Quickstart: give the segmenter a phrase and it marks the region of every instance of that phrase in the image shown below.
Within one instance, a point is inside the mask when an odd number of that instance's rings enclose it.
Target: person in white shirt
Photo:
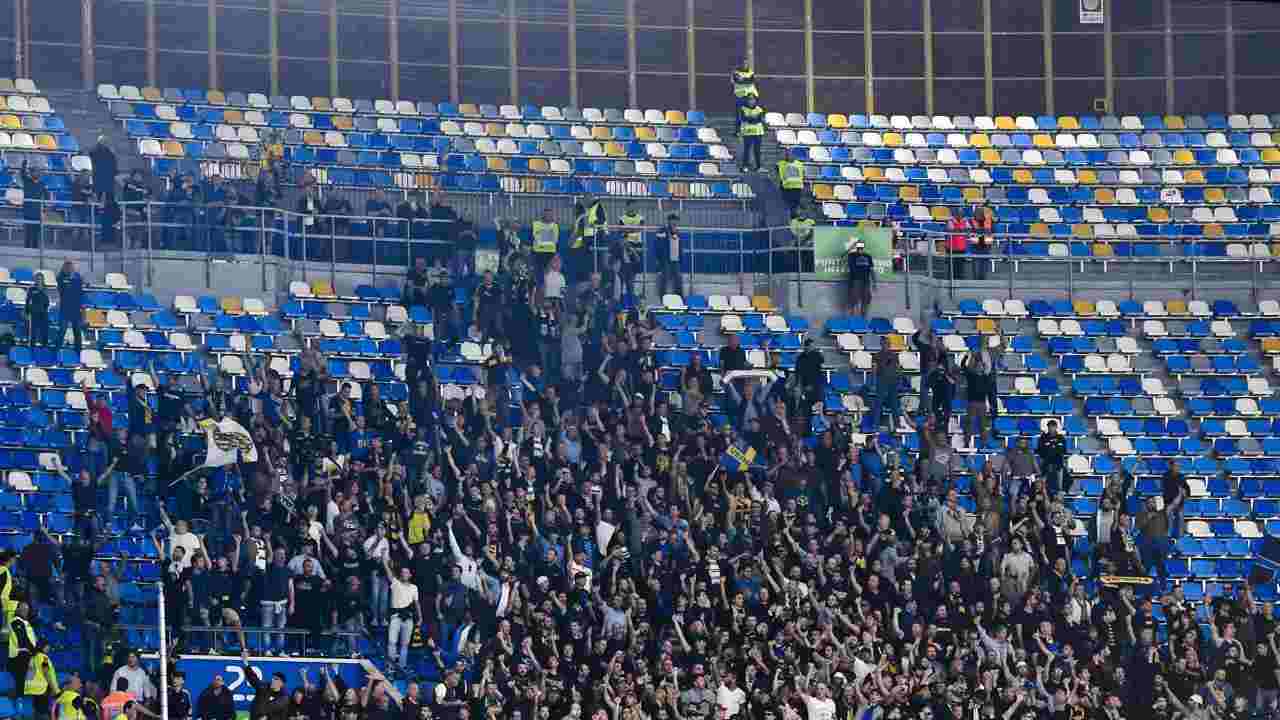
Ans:
[[[835,713],[835,704],[825,683],[817,683],[812,694],[808,694],[808,681],[806,677],[800,689],[800,695],[806,707],[808,720],[833,720]]]
[[[127,681],[128,692],[132,693],[136,698],[145,703],[155,698],[157,694],[156,689],[145,669],[140,665],[138,655],[131,651],[127,657],[127,664],[117,669],[112,677],[110,687],[115,688],[119,686],[119,680],[123,678]]]
[[[407,668],[407,654],[409,643],[416,625],[421,623],[422,615],[417,587],[412,581],[410,568],[401,567],[398,578],[393,572],[386,556],[384,554],[382,564],[390,589],[391,613],[388,635],[387,655],[394,667],[401,669]]]
[[[193,563],[196,553],[203,550],[202,542],[199,536],[190,531],[187,520],[180,519],[172,523],[161,503],[159,508],[163,524],[169,534],[168,538],[169,554],[179,565],[179,573]],[[177,554],[173,551],[179,547],[184,549],[185,553]]]
[[[746,700],[746,695],[742,688],[737,685],[736,677],[732,673],[727,673],[722,676],[721,682],[716,691],[716,702],[720,711],[718,718],[731,718],[737,716]]]
[[[551,259],[544,275],[543,294],[544,299],[554,299],[558,304],[562,301],[567,279],[561,271],[561,260],[559,255],[554,255]]]
[[[383,575],[375,570],[370,575],[370,585],[372,589],[370,604],[372,619],[371,624],[375,627],[388,624],[388,617],[387,613],[389,585]],[[376,528],[374,534],[368,537],[363,544],[364,557],[371,563],[371,567],[376,568],[378,564],[385,563],[389,555],[389,542],[386,536],[386,526],[380,522]]]

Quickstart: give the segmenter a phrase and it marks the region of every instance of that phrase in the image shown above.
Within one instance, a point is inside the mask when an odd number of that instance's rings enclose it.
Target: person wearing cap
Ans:
[[[859,239],[855,239],[852,243],[848,257],[849,308],[852,313],[865,318],[868,312],[876,282],[873,258],[865,251],[865,243]]]
[[[249,664],[247,649],[241,648],[241,657],[245,680],[255,691],[249,713],[249,720],[285,720],[289,702],[289,696],[285,691],[285,676],[279,672],[273,673],[269,683],[263,681],[258,671]]]

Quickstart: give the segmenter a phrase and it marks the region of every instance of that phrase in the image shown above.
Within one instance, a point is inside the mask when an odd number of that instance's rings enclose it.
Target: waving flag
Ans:
[[[746,472],[752,467],[756,457],[756,450],[745,442],[740,441],[729,447],[721,457],[719,463],[727,472]]]
[[[207,452],[203,467],[221,467],[233,464],[238,461],[247,463],[256,462],[258,458],[256,447],[249,433],[234,419],[225,417],[218,421],[206,420],[201,423],[206,434]]]

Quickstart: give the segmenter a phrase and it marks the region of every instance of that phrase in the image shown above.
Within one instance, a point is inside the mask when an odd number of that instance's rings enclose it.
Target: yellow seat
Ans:
[[[1072,233],[1074,237],[1081,239],[1092,239],[1094,236],[1093,226],[1088,223],[1077,223],[1072,226]]]
[[[538,193],[543,191],[543,184],[541,178],[531,177],[523,177],[521,180],[522,191],[528,193]]]
[[[336,115],[331,119],[335,128],[340,131],[349,131],[354,129],[352,117],[347,115]]]
[[[1280,150],[1273,148],[1268,148],[1263,150],[1261,155],[1263,162],[1269,164],[1280,163]]]
[[[888,344],[889,348],[894,351],[899,352],[905,351],[907,346],[904,336],[894,333],[892,333],[885,336],[885,340]]]
[[[91,309],[86,309],[86,323],[89,327],[96,328],[107,327],[107,322],[105,312],[99,309]]]
[[[1037,134],[1033,136],[1034,146],[1038,148],[1051,149],[1056,147],[1054,140],[1050,135],[1044,134]]]
[[[903,144],[903,139],[901,133],[892,132],[883,134],[883,143],[885,147],[901,147]]]
[[[20,130],[22,127],[20,119],[15,115],[2,115],[0,118],[0,128],[9,129]]]
[[[1113,190],[1109,188],[1104,187],[1102,188],[1097,188],[1094,193],[1095,202],[1102,204],[1115,204],[1115,196]]]
[[[162,148],[165,155],[169,157],[183,157],[185,153],[182,145],[176,141],[168,140],[163,143]]]
[[[994,320],[986,317],[976,319],[976,328],[980,334],[987,335],[993,335],[997,333],[997,327]]]
[[[683,125],[687,124],[687,119],[685,114],[683,111],[675,110],[669,110],[665,112],[666,122],[671,125]]]
[[[0,110],[7,110],[8,106],[7,101],[4,96],[0,96]]]
[[[916,186],[910,185],[902,186],[899,190],[899,199],[906,202],[917,202],[920,198],[919,190]]]
[[[1001,162],[1001,157],[999,152],[994,149],[987,148],[980,151],[980,159],[983,164],[988,165],[999,165]]]
[[[1032,236],[1042,238],[1049,237],[1050,233],[1049,227],[1046,223],[1039,222],[1031,224],[1030,231]]]
[[[605,144],[605,152],[608,157],[626,157],[627,153],[626,148],[620,143],[611,141]]]
[[[40,134],[35,137],[36,147],[42,150],[52,151],[57,150],[57,143],[51,135],[45,134]],[[166,154],[169,154],[169,143],[166,141],[165,146]],[[181,146],[176,143],[172,143],[178,146],[179,150],[179,155],[181,155]]]
[[[427,173],[423,173],[415,176],[415,184],[416,188],[425,190],[430,189],[434,189],[436,185],[435,180],[435,176]]]
[[[973,148],[986,148],[990,147],[990,140],[989,136],[983,133],[975,133],[969,137],[969,145]]]
[[[1271,354],[1280,353],[1280,338],[1274,337],[1262,338],[1262,349],[1264,353]]]
[[[322,133],[318,131],[306,131],[303,135],[303,142],[308,145],[324,146],[324,137]]]
[[[316,96],[311,99],[311,102],[313,110],[323,112],[329,112],[333,110],[330,98],[322,96]]]
[[[751,299],[752,307],[756,310],[762,312],[771,312],[776,309],[770,296],[766,295],[754,295]]]
[[[680,198],[687,198],[689,195],[689,186],[687,182],[674,182],[669,185],[669,191],[673,197]]]
[[[1096,309],[1094,303],[1091,301],[1081,299],[1083,300],[1075,300],[1072,305],[1075,314],[1081,316],[1092,316],[1096,314]]]
[[[1115,253],[1113,248],[1109,243],[1103,242],[1097,242],[1092,244],[1091,249],[1091,254],[1095,257],[1114,257]]]
[[[529,164],[529,168],[531,172],[545,173],[549,171],[549,162],[544,158],[531,158]]]
[[[1206,203],[1217,204],[1225,203],[1225,193],[1221,188],[1215,187],[1205,188],[1205,193],[1204,197]]]
[[[478,116],[480,113],[477,106],[473,103],[461,103],[458,107],[459,113],[464,116]]]
[[[1077,172],[1077,181],[1081,184],[1097,184],[1097,176],[1095,171],[1088,169],[1082,169]]]
[[[141,89],[141,94],[144,100],[151,102],[163,102],[163,93],[159,88],[148,86]]]
[[[834,113],[828,115],[827,121],[830,128],[835,129],[844,129],[849,127],[847,116],[842,114]]]
[[[1187,302],[1182,299],[1175,299],[1166,302],[1166,309],[1169,314],[1177,316],[1188,314],[1188,309]]]
[[[597,140],[602,140],[607,141],[612,139],[612,133],[609,127],[601,126],[592,126],[591,131],[592,139]]]
[[[1195,160],[1194,155],[1191,151],[1184,149],[1178,149],[1173,154],[1173,160],[1175,164],[1182,165],[1187,165],[1194,164]]]
[[[1080,127],[1078,120],[1075,116],[1060,116],[1058,119],[1058,125],[1061,130],[1078,130]]]
[[[883,169],[878,167],[869,166],[863,168],[863,176],[865,181],[883,181],[884,177]]]
[[[1015,169],[1013,172],[1013,178],[1016,183],[1023,184],[1030,184],[1034,182],[1034,178],[1030,170],[1024,169]],[[994,153],[996,151],[993,150],[989,151],[983,151]]]
[[[1181,130],[1185,129],[1185,121],[1183,117],[1178,115],[1169,115],[1164,117],[1164,123],[1167,130]]]
[[[994,119],[996,128],[1000,130],[1012,131],[1017,129],[1016,123],[1012,117],[1008,116],[999,116]]]
[[[965,202],[970,204],[983,202],[985,199],[982,189],[977,187],[966,187],[961,190]]]
[[[311,287],[313,296],[317,298],[336,298],[336,293],[331,283],[327,280],[318,279],[311,281]]]
[[[816,184],[812,186],[813,196],[818,200],[829,200],[833,199],[833,191],[831,186],[826,184]]]
[[[505,158],[498,156],[486,156],[486,166],[489,171],[504,172],[508,170],[508,166]]]
[[[1195,169],[1184,171],[1184,184],[1204,184],[1206,180],[1203,170]]]
[[[222,297],[220,305],[224,313],[232,315],[239,315],[244,313],[242,297],[234,296]]]
[[[1215,223],[1210,223],[1203,226],[1203,235],[1207,238],[1219,238],[1224,236],[1224,230],[1221,224]]]
[[[1170,217],[1167,209],[1162,207],[1148,207],[1148,221],[1155,223],[1169,223]]]
[[[206,93],[206,102],[211,105],[225,105],[226,101],[225,94],[219,90],[208,90]]]
[[[245,124],[243,112],[235,109],[228,109],[223,112],[223,123],[230,125],[240,125]]]
[[[930,211],[932,219],[935,221],[944,222],[950,220],[952,216],[950,208],[947,206],[933,206]]]
[[[505,125],[493,122],[485,124],[485,132],[488,137],[506,137],[507,134]]]
[[[636,129],[636,134],[637,140],[644,142],[651,142],[656,140],[656,134],[653,128],[648,126],[641,126]]]

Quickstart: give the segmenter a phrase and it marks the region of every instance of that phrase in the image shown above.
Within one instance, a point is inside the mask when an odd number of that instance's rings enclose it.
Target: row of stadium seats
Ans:
[[[867,131],[800,130],[780,129],[775,132],[775,140],[782,146],[843,146],[869,148],[942,149],[940,148],[991,150],[1015,149],[1064,150],[1129,149],[1180,149],[1271,148],[1279,144],[1280,133],[1261,131],[1222,132],[1114,133],[1015,133],[1011,134],[997,133],[906,133]]]
[[[1087,130],[1135,131],[1228,130],[1269,129],[1280,126],[1280,115],[1255,115],[1232,114],[1145,116],[1029,116],[929,116],[838,114],[768,112],[765,123],[772,127],[899,130],[931,130],[1024,131]]]

